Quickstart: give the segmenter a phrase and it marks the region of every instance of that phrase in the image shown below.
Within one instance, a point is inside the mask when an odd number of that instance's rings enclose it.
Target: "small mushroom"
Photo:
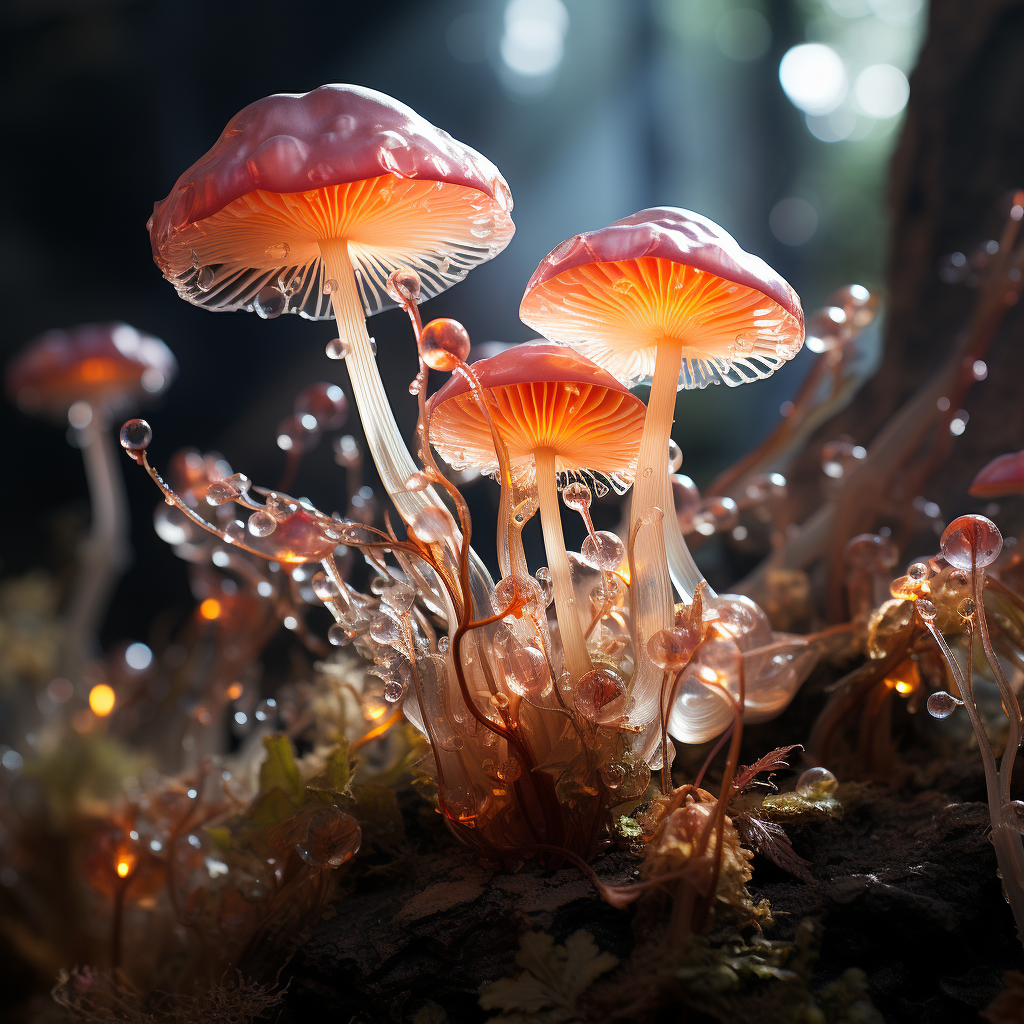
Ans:
[[[708,219],[685,210],[661,207],[640,211],[605,228],[577,235],[561,243],[543,260],[528,283],[519,311],[523,321],[551,340],[572,345],[630,387],[650,377],[651,389],[631,505],[630,526],[637,576],[645,586],[631,589],[634,633],[647,637],[671,627],[673,619],[672,583],[688,603],[703,579],[686,547],[675,516],[658,514],[672,508],[669,447],[677,390],[723,383],[733,386],[768,376],[799,350],[803,340],[803,313],[795,291],[761,259],[744,251],[728,233]],[[639,706],[650,712],[659,671],[654,671],[644,654],[633,687]]]
[[[1024,451],[999,455],[987,464],[975,477],[968,492],[972,496],[982,498],[997,498],[1024,494]]]
[[[63,671],[73,678],[96,644],[96,632],[117,578],[127,562],[128,509],[121,475],[115,464],[115,445],[110,433],[112,418],[166,390],[178,369],[174,356],[163,342],[123,323],[83,325],[65,330],[50,330],[34,340],[7,366],[6,391],[23,411],[69,422],[76,431],[83,456],[90,493],[92,526],[66,613],[67,626]]]
[[[250,104],[231,120],[211,150],[181,176],[166,199],[156,204],[149,226],[155,261],[183,298],[208,310],[254,310],[267,319],[289,311],[311,319],[336,318],[341,339],[329,346],[333,354],[345,356],[367,441],[385,488],[407,523],[426,507],[441,504],[432,487],[412,493],[405,484],[416,468],[396,426],[376,365],[365,317],[392,304],[385,285],[389,274],[399,268],[416,270],[422,283],[421,299],[432,297],[463,278],[472,267],[502,251],[514,233],[509,187],[493,164],[399,102],[376,91],[352,85],[326,85],[305,94],[276,94]]]
[[[507,449],[511,466],[536,480],[540,514],[565,662],[575,683],[592,668],[581,626],[561,524],[557,483],[580,471],[603,476],[623,490],[634,474],[644,415],[643,404],[607,373],[571,349],[557,345],[527,343],[473,364],[471,369],[484,392],[491,420]],[[499,467],[490,425],[464,376],[455,374],[431,399],[428,410],[431,443],[455,469],[471,467],[494,476]],[[510,522],[499,527],[512,530]]]

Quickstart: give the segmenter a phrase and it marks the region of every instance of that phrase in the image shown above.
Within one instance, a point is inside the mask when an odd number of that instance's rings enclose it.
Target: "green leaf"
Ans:
[[[296,805],[300,805],[304,798],[304,789],[298,768],[295,762],[291,740],[284,734],[263,737],[263,742],[267,756],[260,768],[259,776],[260,790],[265,792],[278,788]]]
[[[323,772],[306,783],[307,788],[316,792],[320,792],[329,794],[344,795],[348,793],[352,777],[353,762],[350,757],[348,741],[343,739],[334,750],[328,759]]]
[[[839,819],[843,817],[843,807],[839,800],[823,785],[808,788],[805,792],[796,791],[769,795],[765,798],[759,812],[759,816],[772,821],[785,822],[826,818]]]
[[[577,1000],[600,975],[614,968],[620,962],[613,954],[599,951],[591,934],[580,929],[569,937],[564,946],[555,945],[553,937],[543,932],[529,932],[521,938],[516,963],[525,970],[516,977],[502,979],[486,987],[481,993],[480,1004],[484,1009],[496,1009],[505,1011],[492,1020],[507,1024],[517,1024],[528,1021],[538,1024],[565,1024],[579,1019]]]

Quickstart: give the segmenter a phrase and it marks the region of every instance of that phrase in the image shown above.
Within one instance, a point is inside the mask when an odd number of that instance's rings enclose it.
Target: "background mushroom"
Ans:
[[[33,341],[7,366],[6,393],[25,412],[69,421],[83,456],[91,503],[91,531],[81,553],[81,561],[66,608],[66,627],[62,671],[75,680],[85,659],[96,653],[96,634],[115,584],[128,559],[128,514],[121,472],[115,464],[115,443],[109,432],[113,420],[148,398],[164,392],[177,372],[177,362],[165,343],[124,323],[108,323],[48,331]]]
[[[1003,497],[1024,494],[1024,451],[1000,455],[988,463],[979,471],[970,485],[969,492],[973,497],[988,498]]]
[[[364,317],[393,304],[385,288],[392,270],[409,267],[419,273],[424,300],[462,279],[470,268],[502,251],[513,234],[511,194],[502,176],[488,160],[390,97],[356,85],[326,85],[305,94],[276,94],[249,105],[231,120],[212,149],[180,177],[168,197],[155,206],[150,228],[154,259],[182,297],[210,310],[254,310],[267,319],[290,311],[311,319],[336,318],[341,342],[332,343],[332,355],[345,357],[367,441],[384,486],[403,518],[410,524],[420,510],[442,504],[432,487],[410,492],[405,483],[417,469],[399,433],[376,366]]]
[[[643,404],[607,373],[570,348],[530,342],[471,365],[472,370],[483,389],[492,421],[506,446],[512,466],[526,469],[536,482],[541,522],[566,666],[575,683],[592,668],[580,622],[561,523],[556,481],[568,482],[568,474],[580,471],[599,474],[619,483],[620,489],[634,474],[644,415]],[[465,377],[457,374],[429,402],[430,440],[445,459],[457,469],[473,467],[492,475],[499,469],[490,427]],[[514,530],[511,522],[499,523],[499,530]]]

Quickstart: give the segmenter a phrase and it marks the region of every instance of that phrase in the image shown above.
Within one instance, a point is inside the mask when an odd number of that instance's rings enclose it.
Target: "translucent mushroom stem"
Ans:
[[[365,316],[346,239],[323,239],[320,244],[326,279],[332,281],[331,300],[340,337],[347,343],[346,365],[367,444],[385,489],[404,521],[411,525],[418,513],[429,507],[446,507],[435,489],[429,486],[420,491],[410,491],[406,482],[418,469],[401,436],[381,380],[367,330]],[[474,597],[478,601],[493,588],[493,583],[478,556],[471,552]]]
[[[562,527],[556,480],[555,453],[548,447],[535,451],[536,470],[540,517],[545,548],[552,580],[555,607],[565,664],[574,683],[593,668],[587,648],[576,604],[575,595]]]
[[[696,565],[688,548],[675,511],[675,502],[670,475],[665,475],[665,486],[663,529],[667,561],[670,578],[677,593],[687,604],[691,603],[698,584],[703,581],[705,585],[707,597],[716,597],[715,593],[706,582]]]
[[[128,511],[123,479],[116,461],[113,442],[99,410],[94,410],[92,420],[79,434],[91,503],[91,526],[68,604],[66,635],[62,669],[69,678],[76,678],[86,660],[97,652],[97,632],[115,585],[128,560],[128,548],[125,538],[128,527]]]

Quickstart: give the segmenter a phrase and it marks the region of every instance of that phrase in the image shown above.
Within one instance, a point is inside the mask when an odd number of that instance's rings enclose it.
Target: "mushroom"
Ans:
[[[983,467],[975,477],[969,488],[969,494],[981,498],[993,498],[1024,494],[1024,451],[999,455]]]
[[[638,586],[631,587],[633,629],[640,641],[673,626],[673,583],[688,604],[702,578],[687,549],[675,516],[653,514],[654,508],[672,510],[669,445],[677,390],[724,382],[731,387],[768,376],[801,348],[804,318],[799,300],[792,288],[759,258],[745,252],[727,232],[706,218],[682,209],[663,207],[644,210],[598,230],[577,235],[561,243],[540,264],[527,285],[519,312],[523,321],[553,341],[573,345],[629,387],[651,377],[651,390],[631,505],[630,532]],[[640,706],[651,710],[656,673],[643,654],[632,688]],[[650,528],[661,519],[663,530]]]
[[[68,605],[64,672],[73,678],[96,643],[96,631],[117,577],[127,562],[128,513],[122,478],[116,466],[110,427],[114,417],[164,391],[175,375],[178,363],[165,343],[124,323],[83,325],[65,330],[51,330],[36,338],[7,366],[6,393],[26,412],[68,421],[77,431],[77,440],[82,452],[90,494],[92,526]]]
[[[592,668],[576,605],[569,561],[566,553],[558,500],[558,482],[567,483],[577,473],[602,476],[623,490],[634,475],[644,416],[644,404],[594,363],[567,347],[530,342],[472,364],[471,368],[484,393],[491,418],[520,480],[536,483],[543,534],[566,667],[575,683]],[[492,476],[498,473],[498,460],[489,423],[464,376],[455,374],[431,399],[428,406],[429,437],[435,448],[455,469],[473,467]],[[515,531],[511,521],[498,524],[500,530]]]
[[[330,354],[345,358],[368,445],[386,490],[408,524],[422,509],[443,504],[433,488],[410,491],[406,482],[417,470],[400,435],[379,376],[364,317],[393,304],[385,288],[388,274],[399,267],[416,270],[422,283],[422,298],[432,297],[463,278],[471,268],[501,251],[513,235],[511,191],[494,165],[399,102],[376,91],[352,85],[326,85],[305,94],[275,94],[247,106],[231,120],[211,150],[181,176],[166,199],[156,205],[149,225],[154,259],[182,297],[211,311],[254,310],[266,319],[289,311],[314,320],[335,317],[341,337],[329,346]]]

